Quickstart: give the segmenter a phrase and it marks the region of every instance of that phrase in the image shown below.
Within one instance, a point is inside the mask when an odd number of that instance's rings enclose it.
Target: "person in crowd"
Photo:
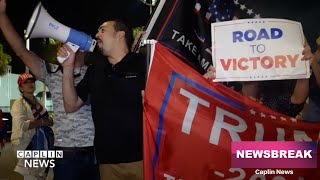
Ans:
[[[142,158],[142,101],[141,92],[145,86],[145,76],[146,70],[144,57],[141,54],[129,52],[133,42],[132,29],[121,20],[111,20],[103,23],[98,29],[96,36],[97,40],[97,44],[101,52],[105,57],[105,61],[96,63],[90,66],[85,76],[79,84],[75,87],[74,80],[72,74],[74,67],[74,54],[68,46],[65,46],[58,51],[59,56],[66,57],[69,51],[70,57],[62,64],[64,69],[63,80],[64,105],[67,112],[71,112],[75,111],[86,104],[91,104],[93,117],[96,129],[95,138],[95,148],[100,171],[100,176],[102,180],[139,180],[143,179]]]
[[[71,180],[86,179],[95,180],[99,179],[99,171],[98,166],[95,160],[95,156],[93,144],[94,138],[94,126],[92,118],[90,105],[83,106],[76,111],[71,113],[66,112],[63,105],[62,88],[62,77],[63,71],[62,66],[48,63],[32,52],[26,49],[25,44],[14,28],[6,14],[6,0],[0,0],[0,28],[5,38],[8,42],[13,50],[17,55],[26,65],[34,75],[48,87],[52,97],[54,117],[54,123],[53,127],[55,135],[55,140],[54,145],[56,150],[63,150],[63,158],[59,158],[55,159],[54,178],[58,180]],[[84,65],[85,54],[79,51],[78,51],[76,55],[75,67],[72,73],[74,77],[74,83],[78,84],[85,74],[87,70],[88,66]]]
[[[296,117],[300,112],[303,108],[305,102],[308,96],[309,90],[309,79],[297,79],[294,85],[293,91],[291,91],[287,82],[283,81],[259,81],[241,82],[242,86],[240,93],[254,100],[258,101],[268,107],[276,111],[287,115],[292,117]],[[310,60],[310,64],[314,63],[313,62],[313,55],[309,46],[306,42],[302,54],[303,55],[302,60]],[[204,76],[205,78],[210,79],[215,79],[215,69],[211,66],[208,71]],[[275,88],[277,89],[275,92]]]
[[[53,121],[50,117],[46,109],[42,103],[33,95],[35,90],[35,79],[32,75],[27,73],[24,73],[19,76],[17,81],[21,95],[14,103],[11,110],[12,122],[12,130],[11,141],[14,146],[16,150],[53,150],[53,142],[54,140],[52,128],[48,127],[53,125]],[[47,174],[46,167],[29,167],[24,165],[24,159],[19,159],[17,166],[15,167],[15,171],[23,175],[25,180],[41,179],[45,179]]]
[[[309,99],[309,103],[308,107],[304,113],[302,119],[306,121],[310,121],[312,122],[316,121],[319,122],[320,120],[320,36],[316,39],[317,49],[314,53],[314,58],[312,62],[311,63],[312,75],[310,79],[310,86]]]

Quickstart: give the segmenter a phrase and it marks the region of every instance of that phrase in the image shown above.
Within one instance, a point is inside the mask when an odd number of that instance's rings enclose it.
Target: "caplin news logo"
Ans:
[[[52,168],[55,167],[55,158],[63,158],[63,151],[61,150],[17,150],[17,158],[20,159],[24,159],[24,167],[36,168],[43,167],[48,167]]]

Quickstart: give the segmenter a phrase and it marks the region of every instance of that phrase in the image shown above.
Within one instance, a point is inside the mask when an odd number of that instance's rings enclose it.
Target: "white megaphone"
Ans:
[[[96,44],[96,40],[91,38],[92,37],[87,34],[68,27],[60,23],[50,16],[47,12],[42,5],[40,1],[34,11],[29,21],[25,35],[25,39],[38,38],[52,38],[61,42],[66,43],[75,53],[79,49],[85,52],[92,52],[94,49]],[[61,64],[67,57],[63,58],[64,57],[56,57]]]

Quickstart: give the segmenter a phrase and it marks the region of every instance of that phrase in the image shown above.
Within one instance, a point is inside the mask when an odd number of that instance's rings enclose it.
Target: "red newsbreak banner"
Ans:
[[[317,168],[317,143],[313,141],[307,142],[281,141],[241,141],[237,142],[232,142],[232,167],[249,168],[299,168]]]
[[[231,168],[231,141],[318,141],[320,127],[318,123],[308,124],[271,110],[258,103],[247,98],[219,83],[214,83],[205,79],[195,71],[180,61],[165,47],[157,43],[153,60],[147,84],[144,108],[144,173],[145,179],[182,179],[189,180],[237,178],[241,179],[260,178],[277,178],[296,179],[300,178],[309,179],[320,179],[320,169],[293,169],[293,174],[287,175],[283,173],[266,175],[256,174],[256,169]]]

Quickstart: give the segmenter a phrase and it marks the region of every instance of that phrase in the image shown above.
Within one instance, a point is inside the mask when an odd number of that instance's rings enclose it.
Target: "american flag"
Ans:
[[[261,14],[259,14],[245,4],[245,3],[238,0],[192,0],[161,0],[158,5],[147,27],[146,32],[145,39],[155,39],[162,44],[170,48],[179,58],[201,73],[204,73],[212,62],[211,33],[211,28],[210,24],[214,22],[225,21],[243,18],[259,18]]]

